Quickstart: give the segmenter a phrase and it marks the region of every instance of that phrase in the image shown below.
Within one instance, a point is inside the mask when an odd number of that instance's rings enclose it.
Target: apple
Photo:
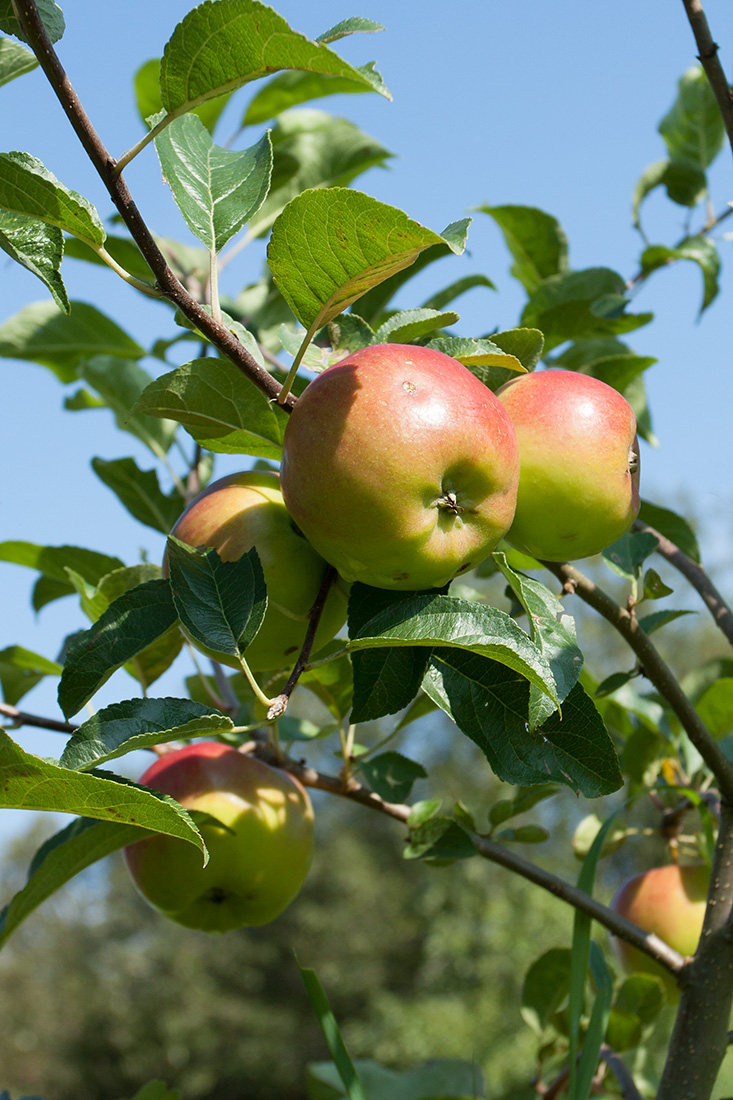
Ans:
[[[268,607],[261,629],[246,651],[247,664],[254,670],[279,669],[290,665],[300,652],[308,626],[308,613],[316,600],[327,565],[296,528],[285,506],[276,472],[250,471],[228,476],[212,483],[191,502],[176,522],[171,533],[192,547],[215,548],[224,562],[237,560],[254,546],[260,558],[268,591]],[[330,589],[315,637],[314,652],[332,639],[347,619],[347,588],[337,580]],[[234,657],[204,649],[209,656],[233,667],[240,667]]]
[[[626,399],[609,385],[588,375],[557,368],[523,375],[504,384],[496,394],[513,421],[519,445],[521,467],[516,512],[507,539],[517,549],[539,560],[560,561],[577,559],[596,554],[625,534],[639,512],[639,456],[635,414]]]
[[[211,857],[205,868],[201,851],[186,841],[156,833],[125,848],[124,857],[133,881],[146,900],[171,920],[186,927],[214,933],[265,924],[276,918],[290,903],[302,887],[311,864],[314,839],[313,811],[306,791],[294,777],[220,742],[197,742],[159,756],[141,778],[140,783],[172,796],[189,810],[203,811],[221,822],[221,826],[211,822],[199,827]]]
[[[292,517],[316,549],[346,579],[388,589],[427,589],[443,585],[482,562],[510,527],[514,512],[519,466],[517,442],[509,416],[491,391],[458,361],[436,350],[414,345],[384,344],[364,347],[321,373],[303,391],[286,425],[281,473],[282,493]]]
[[[649,933],[654,933],[684,956],[694,955],[701,934],[705,914],[710,873],[708,866],[703,864],[678,865],[671,864],[648,870],[630,879],[618,890],[611,903],[612,909]],[[669,1000],[676,1001],[679,995],[677,983],[669,972],[643,952],[617,937],[610,937],[614,952],[626,973],[650,973],[663,978]]]

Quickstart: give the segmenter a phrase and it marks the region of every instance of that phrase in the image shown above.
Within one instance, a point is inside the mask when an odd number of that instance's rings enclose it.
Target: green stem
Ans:
[[[89,241],[85,241],[106,264],[127,283],[131,286],[150,297],[162,299],[164,296],[161,290],[151,284],[137,278],[133,276],[122,267],[106,250],[102,245],[97,246],[91,245]]]

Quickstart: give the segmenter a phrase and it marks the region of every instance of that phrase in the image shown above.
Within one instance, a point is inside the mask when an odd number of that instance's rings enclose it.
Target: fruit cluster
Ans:
[[[340,575],[328,594],[315,639],[316,650],[334,637],[346,620],[348,583],[356,581],[385,589],[418,590],[443,586],[481,563],[504,537],[516,548],[541,560],[563,560],[595,554],[628,531],[639,509],[636,425],[632,409],[616,390],[590,376],[558,369],[523,375],[503,385],[496,395],[456,359],[426,347],[391,344],[365,347],[327,369],[308,385],[291,415],[285,433],[281,474],[250,471],[216,480],[189,505],[171,533],[192,547],[215,548],[223,561],[236,560],[255,546],[262,563],[269,603],[261,629],[247,650],[247,664],[254,670],[280,669],[293,664],[304,642],[311,611],[329,562]],[[211,854],[205,870],[195,849],[183,841],[156,835],[127,848],[127,864],[143,895],[168,916],[187,926],[214,931],[271,920],[288,904],[306,877],[312,847],[312,812],[305,791],[287,775],[220,744],[196,744],[161,757],[141,779],[192,809],[204,810],[223,823],[202,827]],[[204,648],[208,656],[239,667],[231,656]]]

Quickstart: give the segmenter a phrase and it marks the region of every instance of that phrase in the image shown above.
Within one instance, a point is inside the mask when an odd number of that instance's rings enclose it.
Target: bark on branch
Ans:
[[[701,0],[682,0],[697,46],[699,59],[715,97],[721,114],[729,141],[733,151],[733,94],[718,56],[718,44],[713,40]]]

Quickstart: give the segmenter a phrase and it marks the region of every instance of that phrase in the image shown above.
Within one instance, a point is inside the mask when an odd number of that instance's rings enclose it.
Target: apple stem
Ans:
[[[268,709],[268,720],[270,717],[270,712],[277,704],[280,697],[273,699],[268,697],[262,690],[249,667],[244,657],[240,657],[239,660],[242,671],[258,702]]]
[[[309,623],[301,650],[290,675],[281,693],[271,703],[268,713],[268,718],[274,719],[280,717],[286,710],[291,696],[304,670],[306,669],[320,620],[331,586],[336,576],[336,570],[330,564],[326,570],[316,599],[308,614]]]

